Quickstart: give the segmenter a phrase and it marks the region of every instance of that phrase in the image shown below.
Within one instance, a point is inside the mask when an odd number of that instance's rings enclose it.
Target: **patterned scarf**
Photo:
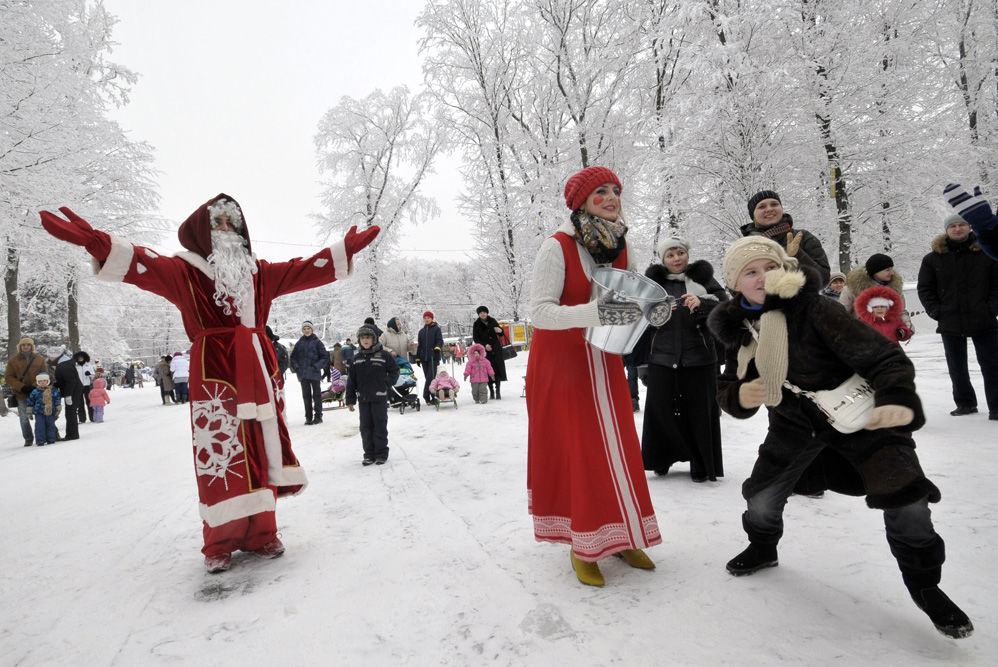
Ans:
[[[571,215],[571,220],[573,224],[577,238],[587,250],[597,264],[607,264],[612,262],[618,257],[625,247],[625,236],[628,228],[621,220],[615,221],[606,220],[581,211],[574,211]]]

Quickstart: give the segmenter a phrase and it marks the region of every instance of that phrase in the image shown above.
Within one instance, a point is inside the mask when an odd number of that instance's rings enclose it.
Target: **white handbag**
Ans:
[[[854,374],[834,389],[814,391],[803,390],[787,381],[783,384],[793,393],[807,397],[819,408],[833,428],[842,433],[851,433],[861,430],[869,423],[875,406],[874,389],[861,375]]]
[[[834,389],[814,391],[805,390],[785,380],[782,385],[797,395],[803,395],[814,403],[825,416],[830,425],[838,431],[845,434],[853,433],[862,429],[870,422],[875,405],[875,391],[868,381],[858,374],[854,374]],[[745,325],[757,341],[760,335],[747,319]]]

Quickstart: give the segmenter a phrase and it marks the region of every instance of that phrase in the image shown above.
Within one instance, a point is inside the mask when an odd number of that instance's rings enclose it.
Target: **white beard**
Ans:
[[[214,273],[215,291],[213,297],[216,304],[223,309],[224,314],[232,316],[234,307],[236,316],[244,313],[254,297],[254,288],[252,276],[257,272],[258,268],[255,260],[245,248],[245,240],[237,233],[212,230],[211,235],[213,253],[207,257],[207,261]]]

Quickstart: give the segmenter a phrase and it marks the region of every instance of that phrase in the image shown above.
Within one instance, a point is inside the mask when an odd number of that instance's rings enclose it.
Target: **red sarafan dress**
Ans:
[[[630,396],[621,356],[603,352],[585,341],[583,328],[556,329],[534,329],[527,370],[528,450],[528,499],[536,540],[570,544],[578,559],[593,562],[624,550],[642,548],[662,542],[646,482]],[[564,285],[559,306],[582,305],[590,300],[591,283],[582,266],[575,238],[560,231],[553,236],[561,246],[565,264]],[[627,268],[626,249],[612,265],[616,268]]]

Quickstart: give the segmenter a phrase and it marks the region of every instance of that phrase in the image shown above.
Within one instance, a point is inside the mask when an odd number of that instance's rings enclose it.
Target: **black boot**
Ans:
[[[495,394],[494,398],[497,400],[501,400],[500,386],[500,382],[496,382],[495,385]]]
[[[939,632],[950,637],[958,639],[969,637],[973,632],[973,625],[967,615],[937,586],[918,589],[909,589],[912,598],[917,606],[927,614]]]
[[[494,386],[492,382],[488,383],[489,394],[489,398],[494,400],[496,398],[496,394]]]
[[[745,550],[729,561],[726,566],[729,573],[735,576],[741,576],[753,574],[759,570],[770,567],[778,566],[777,549],[775,544],[765,544],[752,542]]]

